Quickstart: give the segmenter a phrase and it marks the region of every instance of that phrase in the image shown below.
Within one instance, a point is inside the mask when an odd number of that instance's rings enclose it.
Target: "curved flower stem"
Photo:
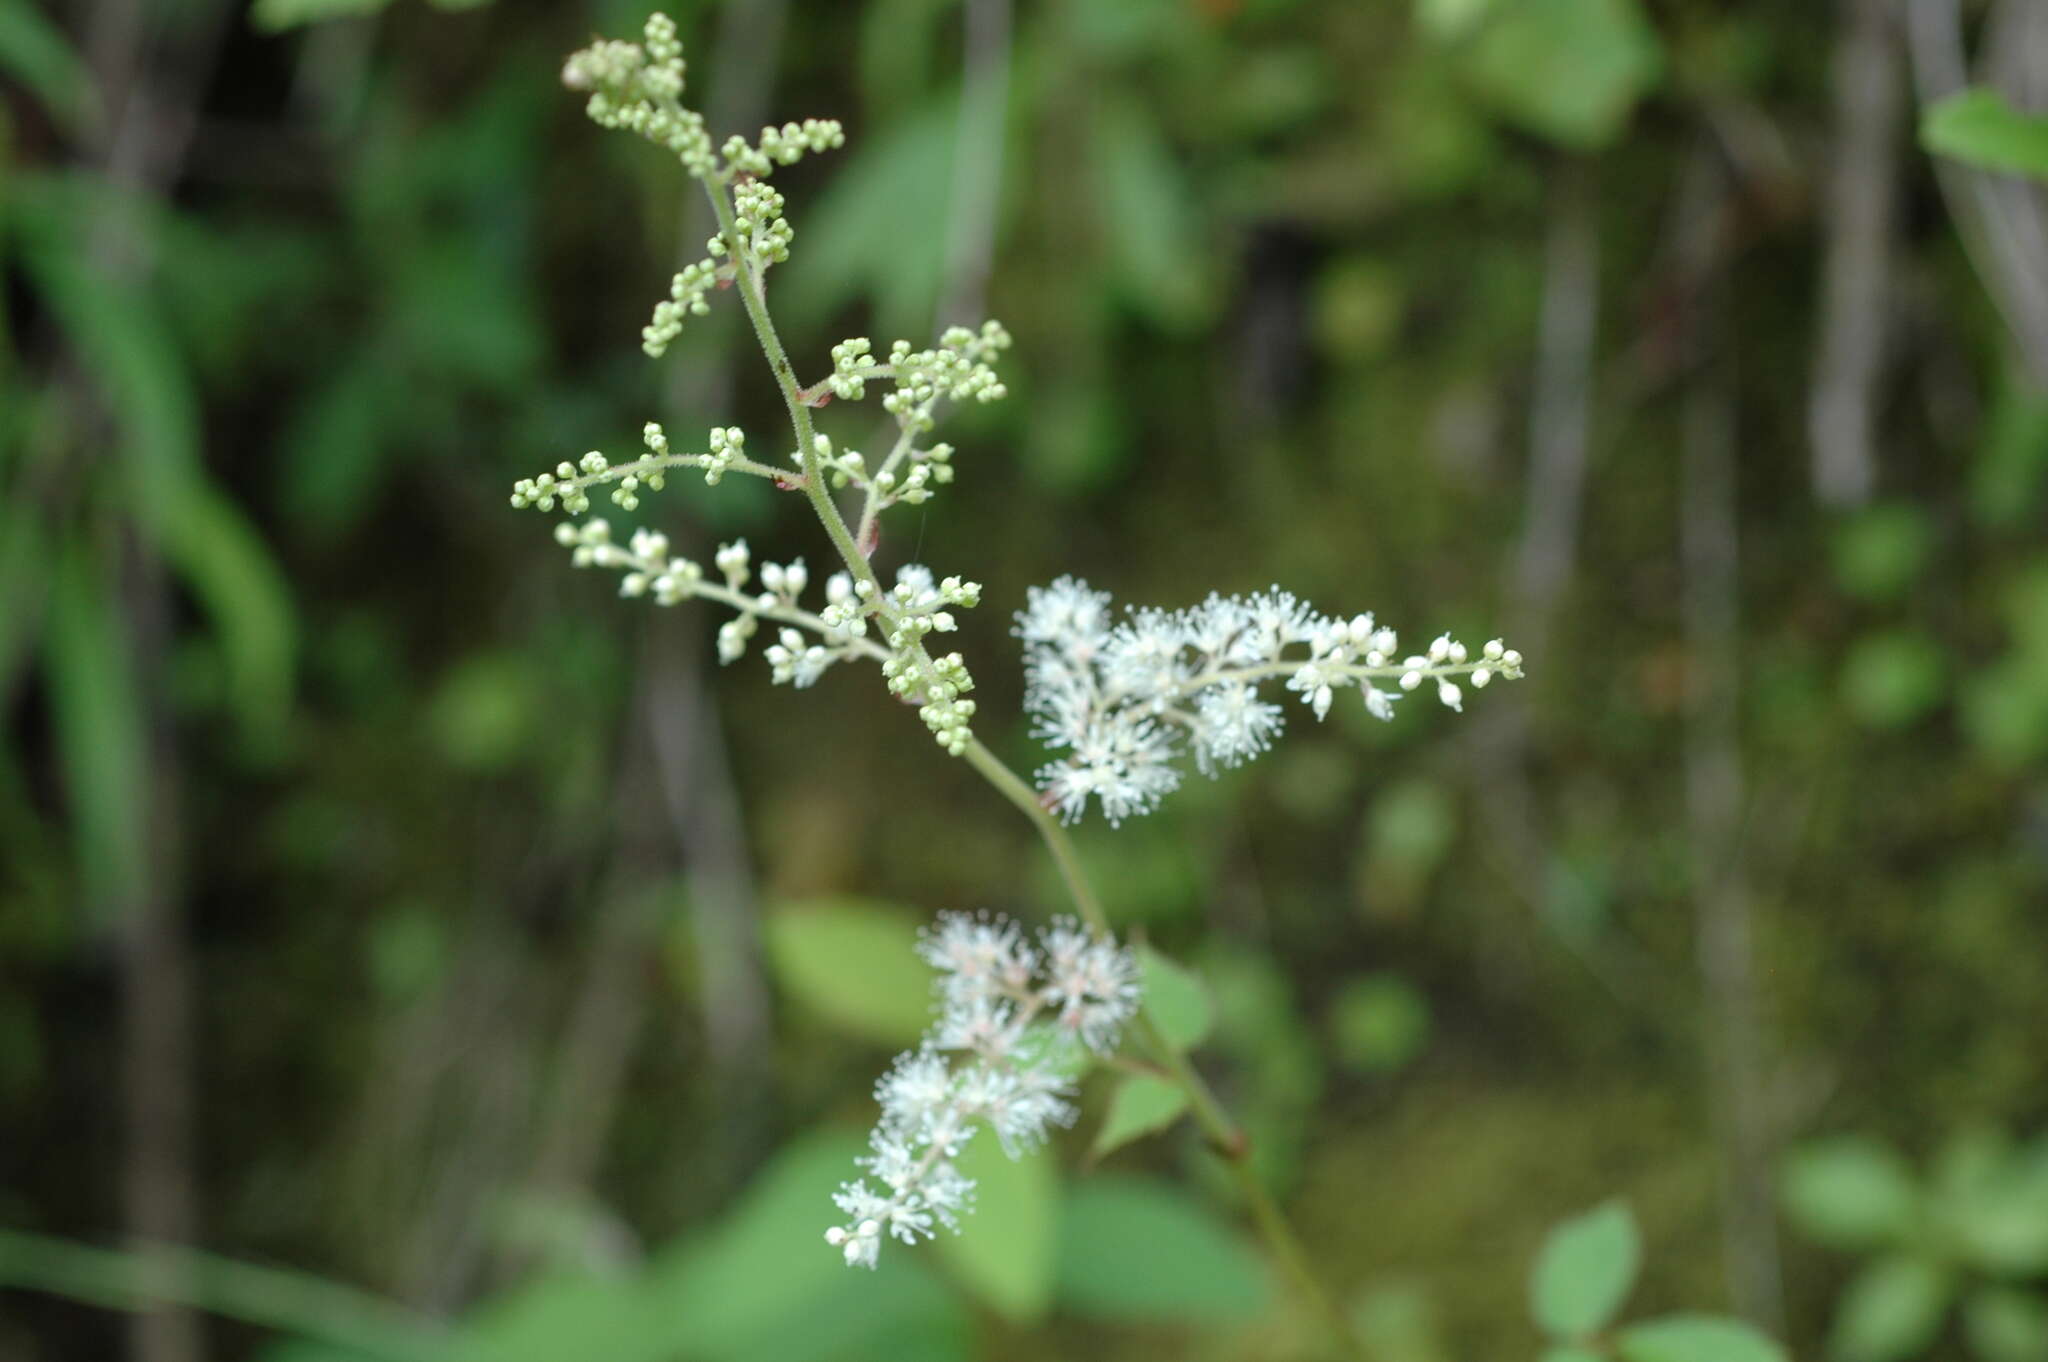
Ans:
[[[1312,1308],[1348,1354],[1361,1357],[1364,1352],[1351,1324],[1315,1274],[1299,1238],[1250,1161],[1249,1140],[1184,1053],[1162,1034],[1148,1007],[1137,1020],[1137,1033],[1165,1071],[1166,1077],[1187,1094],[1192,1115],[1215,1151],[1223,1158],[1236,1181],[1259,1232],[1302,1300]],[[963,753],[964,758],[1031,821],[1059,870],[1077,910],[1090,926],[1108,935],[1111,930],[1067,828],[1045,808],[1034,790],[977,739]]]
[[[1298,1237],[1249,1161],[1249,1141],[1184,1054],[1164,1036],[1147,1009],[1138,1017],[1137,1032],[1173,1081],[1188,1095],[1190,1110],[1205,1136],[1231,1169],[1254,1222],[1279,1265],[1346,1354],[1363,1358],[1363,1349],[1349,1321],[1315,1275]],[[721,181],[708,178],[703,182],[735,264],[735,285],[787,406],[803,470],[802,489],[850,573],[874,587],[876,601],[882,599],[881,584],[820,476],[809,406],[768,312],[760,273],[737,229],[729,191]],[[977,739],[961,753],[966,761],[1032,822],[1055,863],[1078,913],[1093,929],[1109,935],[1109,923],[1068,831],[1040,801],[1037,792]],[[928,673],[932,663],[920,644],[915,647]]]

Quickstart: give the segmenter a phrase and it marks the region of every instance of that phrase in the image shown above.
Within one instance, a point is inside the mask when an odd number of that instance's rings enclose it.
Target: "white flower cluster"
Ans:
[[[1475,689],[1522,675],[1522,655],[1494,639],[1476,654],[1445,634],[1421,654],[1399,657],[1397,635],[1367,614],[1345,619],[1319,615],[1300,599],[1277,588],[1250,597],[1214,595],[1187,611],[1139,609],[1113,620],[1109,595],[1064,577],[1049,587],[1031,589],[1015,631],[1025,644],[1026,702],[1038,737],[1067,755],[1041,769],[1038,783],[1049,804],[1069,822],[1083,815],[1092,796],[1112,823],[1153,810],[1182,780],[1178,760],[1185,742],[1205,775],[1242,764],[1266,750],[1284,725],[1283,708],[1259,694],[1263,682],[1282,679],[1321,720],[1339,689],[1356,684],[1371,715],[1390,720],[1399,695],[1430,684],[1443,706],[1462,709],[1461,676]]]
[[[901,1055],[875,1088],[882,1115],[860,1164],[867,1174],[844,1184],[833,1200],[847,1219],[824,1235],[850,1265],[874,1268],[885,1235],[908,1244],[933,1236],[940,1225],[955,1230],[970,1207],[974,1185],[952,1162],[982,1124],[991,1128],[1012,1158],[1040,1144],[1050,1127],[1072,1123],[1072,1079],[1080,1047],[1107,1054],[1140,1003],[1140,974],[1134,955],[1114,942],[1063,919],[1041,932],[1035,948],[1014,923],[1000,917],[953,913],[923,935],[917,951],[940,972],[941,1013],[918,1050]]]

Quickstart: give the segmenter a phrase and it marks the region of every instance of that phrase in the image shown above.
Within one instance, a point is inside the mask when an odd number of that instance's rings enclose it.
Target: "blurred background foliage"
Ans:
[[[1633,1204],[1646,1248],[1641,1306],[1729,1309],[1837,1362],[2048,1359],[2048,1150],[1997,1136],[2045,1120],[2048,755],[2048,213],[2027,174],[2047,171],[2048,9],[2035,0],[1713,4],[1698,0],[678,0],[698,95],[720,132],[806,115],[844,118],[850,148],[785,174],[799,240],[773,298],[798,354],[991,312],[1016,333],[1010,401],[962,421],[959,486],[882,554],[980,578],[989,604],[962,628],[992,716],[1017,713],[1007,612],[1060,572],[1160,605],[1281,581],[1325,607],[1518,643],[1531,679],[1467,715],[1303,725],[1267,760],[1083,844],[1115,917],[1199,970],[1215,1028],[1206,1063],[1383,1362],[1535,1355],[1526,1274],[1548,1225],[1612,1195]],[[1297,1356],[1312,1335],[1275,1292],[1190,1131],[1094,1155],[1100,1100],[1054,1157],[985,1166],[984,1210],[965,1238],[852,1275],[818,1237],[871,1110],[869,1080],[923,1017],[909,933],[940,907],[1050,912],[1059,892],[1025,828],[854,672],[790,703],[751,662],[719,672],[705,613],[622,605],[504,504],[510,480],[590,448],[633,450],[641,421],[779,430],[777,404],[728,312],[649,365],[635,332],[706,217],[659,155],[589,127],[555,78],[572,46],[639,26],[645,4],[334,0],[0,0],[0,1037],[0,1309],[0,1359],[629,1359]],[[771,491],[678,487],[647,509],[686,552],[741,532],[771,558],[822,551]],[[1029,765],[1020,721],[989,736]]]

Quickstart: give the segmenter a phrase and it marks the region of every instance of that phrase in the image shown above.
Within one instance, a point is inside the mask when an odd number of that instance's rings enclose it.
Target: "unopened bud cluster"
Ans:
[[[1263,683],[1279,680],[1322,720],[1340,689],[1356,685],[1371,716],[1388,721],[1401,694],[1429,685],[1442,705],[1459,711],[1465,697],[1456,677],[1481,690],[1495,678],[1516,679],[1522,674],[1522,656],[1495,639],[1474,653],[1445,634],[1419,655],[1400,656],[1398,636],[1367,613],[1347,619],[1319,615],[1296,596],[1276,588],[1250,597],[1214,595],[1187,611],[1140,609],[1113,620],[1109,596],[1069,577],[1030,591],[1015,631],[1025,644],[1026,700],[1038,737],[1067,754],[1037,773],[1042,793],[1065,820],[1075,820],[1094,798],[1111,822],[1150,811],[1181,782],[1180,758],[1187,747],[1205,775],[1239,765],[1266,750],[1284,726],[1284,708],[1260,694]]]
[[[1062,919],[1040,932],[1035,947],[1015,924],[1001,917],[951,913],[922,936],[917,952],[939,972],[940,1015],[917,1050],[901,1055],[875,1088],[882,1115],[870,1138],[870,1153],[857,1162],[866,1174],[844,1184],[833,1200],[846,1219],[824,1235],[851,1265],[874,1268],[885,1236],[910,1245],[933,1236],[939,1226],[955,1230],[971,1206],[974,1185],[953,1162],[982,1126],[990,1128],[1013,1158],[1039,1145],[1051,1127],[1073,1122],[1073,1079],[1089,1051],[1109,1053],[1140,1002],[1140,972],[1134,956],[1109,938]]]

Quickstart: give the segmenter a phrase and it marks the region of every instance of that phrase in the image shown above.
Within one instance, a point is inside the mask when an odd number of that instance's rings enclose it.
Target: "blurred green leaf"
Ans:
[[[1870,507],[1834,530],[1829,551],[1836,580],[1846,592],[1869,601],[1892,601],[1905,593],[1924,571],[1934,538],[1926,515],[1916,507],[1903,504]]]
[[[1624,1327],[1615,1338],[1615,1351],[1622,1362],[1790,1362],[1783,1347],[1750,1325],[1733,1319],[1697,1314],[1675,1314]]]
[[[449,669],[428,704],[429,723],[442,752],[456,764],[479,769],[503,768],[518,757],[540,722],[539,679],[526,655],[508,650],[469,656]]]
[[[1853,1135],[1812,1142],[1796,1150],[1787,1161],[1781,1179],[1781,1197],[1790,1218],[1807,1236],[1836,1248],[1865,1249],[1902,1243],[1913,1232],[1919,1213],[1919,1196],[1911,1168],[1900,1154],[1875,1139]]]
[[[443,1339],[438,1323],[354,1288],[304,1273],[235,1261],[178,1247],[139,1252],[101,1250],[46,1237],[0,1230],[0,1286],[40,1291],[107,1308],[135,1311],[157,1301],[174,1301],[252,1325],[289,1332],[375,1362],[444,1362]]]
[[[1416,1283],[1398,1282],[1375,1288],[1356,1303],[1351,1312],[1356,1331],[1373,1362],[1451,1362],[1455,1355],[1445,1340],[1441,1321],[1428,1292]]]
[[[1576,150],[1592,150],[1613,143],[1624,130],[1639,100],[1653,88],[1663,67],[1660,43],[1637,0],[1521,0],[1494,7],[1466,56],[1465,69],[1472,87],[1502,114],[1532,131]]]
[[[1864,725],[1881,730],[1896,730],[1923,718],[1941,702],[1946,689],[1944,650],[1932,639],[1917,631],[1896,630],[1864,636],[1853,644],[1843,666],[1842,691],[1849,710]]]
[[[62,32],[39,13],[32,0],[0,0],[0,72],[33,93],[55,120],[75,136],[101,117],[103,112],[89,72]]]
[[[853,1160],[867,1150],[858,1136],[826,1131],[787,1142],[707,1235],[660,1250],[645,1273],[653,1357],[637,1347],[631,1357],[665,1362],[682,1353],[695,1362],[756,1362],[770,1358],[803,1358],[810,1362],[869,1362],[874,1358],[920,1362],[965,1362],[971,1355],[969,1322],[957,1295],[936,1281],[922,1254],[892,1241],[877,1272],[850,1268],[822,1236],[835,1215],[830,1194],[857,1173]],[[590,1355],[579,1346],[569,1346],[557,1359]],[[604,1362],[629,1362],[628,1358],[605,1355]]]
[[[1851,1281],[1838,1303],[1829,1334],[1829,1356],[1839,1362],[1894,1362],[1921,1354],[1936,1337],[1951,1301],[1953,1287],[1949,1275],[1934,1263],[1901,1253],[1876,1259]]]
[[[1581,1339],[1604,1329],[1614,1318],[1634,1284],[1641,1262],[1640,1241],[1633,1216],[1626,1204],[1616,1199],[1550,1230],[1535,1265],[1530,1284],[1531,1309],[1538,1325],[1550,1336],[1561,1339]]]
[[[1121,97],[1107,100],[1094,117],[1095,195],[1109,249],[1111,282],[1154,323],[1168,329],[1186,329],[1201,324],[1211,312],[1210,256],[1204,245],[1195,202],[1175,154],[1162,135],[1159,122],[1134,101]]]
[[[960,1235],[942,1234],[935,1242],[942,1258],[982,1302],[1013,1323],[1028,1324],[1043,1316],[1052,1298],[1061,1190],[1053,1157],[1042,1148],[1012,1159],[990,1132],[985,1131],[966,1147],[955,1166],[975,1183],[973,1220]]]
[[[1213,1007],[1207,989],[1194,973],[1170,960],[1149,946],[1141,946],[1138,950],[1144,988],[1144,1005],[1168,1042],[1182,1051],[1194,1049],[1206,1038],[1213,1022]]]
[[[951,166],[958,111],[957,96],[947,93],[930,99],[913,114],[849,146],[844,164],[802,219],[805,248],[776,270],[777,322],[787,330],[818,325],[831,313],[865,294],[873,299],[876,334],[921,337],[929,328],[943,276],[950,209]]]
[[[915,953],[918,925],[907,913],[879,903],[849,899],[830,899],[789,904],[767,916],[765,930],[769,960],[782,987],[815,1011],[866,1038],[893,1046],[914,1043],[933,1019],[933,976]]]
[[[1998,91],[1983,86],[1956,93],[1931,105],[1922,115],[1919,137],[1926,150],[1980,169],[2048,179],[2048,118],[2015,110]]]
[[[1115,1320],[1188,1322],[1243,1320],[1261,1312],[1271,1296],[1263,1262],[1187,1193],[1158,1182],[1100,1173],[1076,1185],[1066,1200],[1059,1228],[1057,1291],[1060,1304],[1077,1313]]]
[[[275,32],[312,23],[376,13],[387,7],[391,0],[255,0],[250,13],[252,24],[263,31]]]
[[[1371,872],[1375,878],[1391,878],[1418,885],[1443,862],[1454,842],[1457,829],[1457,808],[1452,795],[1441,783],[1422,777],[1409,777],[1392,784],[1374,799],[1368,818],[1367,835]]]
[[[292,700],[297,642],[295,613],[283,574],[245,515],[209,482],[194,479],[165,490],[165,499],[157,509],[166,554],[208,614],[226,656],[237,718],[262,741],[274,743],[286,719]]]
[[[1972,1291],[1964,1303],[1963,1320],[1971,1348],[1982,1362],[2048,1362],[2048,1302],[2032,1291],[2012,1286],[1984,1286]]]
[[[1606,1362],[1601,1354],[1572,1345],[1559,1345],[1548,1348],[1541,1356],[1540,1362]]]
[[[1427,1043],[1431,1022],[1428,1002],[1412,984],[1393,974],[1378,974],[1347,980],[1332,1003],[1330,1021],[1335,1059],[1358,1073],[1387,1074],[1410,1063]]]
[[[1098,1158],[1130,1142],[1169,1127],[1188,1108],[1188,1094],[1182,1087],[1164,1078],[1149,1074],[1134,1074],[1119,1080],[1091,1151]]]
[[[1415,0],[1415,11],[1418,24],[1426,34],[1440,41],[1454,40],[1470,33],[1487,15],[1494,6],[1494,0]]]
[[[47,626],[46,664],[57,751],[76,840],[77,862],[91,913],[102,926],[140,902],[147,888],[147,741],[141,696],[136,686],[113,583],[90,563],[82,548],[75,547],[58,561]]]
[[[2048,394],[2036,393],[2028,382],[2005,375],[2000,379],[1984,433],[1970,471],[1970,499],[1977,517],[1991,526],[2004,527],[2016,524],[2038,503],[2044,472],[2048,472]]]

